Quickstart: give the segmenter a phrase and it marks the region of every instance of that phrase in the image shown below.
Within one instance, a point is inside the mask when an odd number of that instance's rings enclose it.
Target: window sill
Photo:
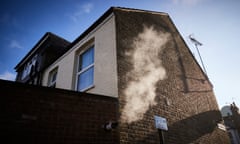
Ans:
[[[94,88],[96,86],[94,85],[90,85],[90,86],[82,90],[79,91],[81,92],[86,92]]]

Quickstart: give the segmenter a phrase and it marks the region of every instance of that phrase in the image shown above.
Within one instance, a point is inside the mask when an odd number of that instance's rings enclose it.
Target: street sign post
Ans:
[[[167,131],[168,129],[167,125],[167,121],[166,118],[165,118],[158,116],[154,116],[155,121],[155,125],[157,129],[159,129]]]
[[[155,123],[155,127],[158,129],[160,141],[160,144],[165,144],[164,135],[163,131],[167,131],[168,129],[167,125],[167,121],[166,118],[165,118],[158,116],[154,116]]]

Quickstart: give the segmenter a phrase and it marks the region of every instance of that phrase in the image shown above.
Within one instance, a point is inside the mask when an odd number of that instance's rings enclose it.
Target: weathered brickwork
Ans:
[[[229,143],[229,139],[227,133],[217,128],[217,122],[221,120],[221,118],[217,103],[215,98],[212,86],[208,79],[204,74],[197,63],[170,19],[166,14],[159,14],[148,12],[115,10],[116,19],[117,55],[119,105],[120,116],[119,118],[120,124],[119,128],[120,132],[120,143],[124,144],[127,143],[132,144],[159,143],[159,135],[154,124],[154,115],[165,117],[167,120],[169,130],[164,133],[165,137],[165,142],[168,144],[185,144],[189,143],[200,144],[225,144]],[[149,105],[148,110],[144,113],[143,117],[136,121],[130,122],[131,123],[126,122],[127,112],[123,111],[127,103],[126,96],[127,85],[133,81],[134,73],[129,73],[134,67],[132,60],[133,56],[128,53],[132,51],[133,45],[140,33],[144,32],[144,27],[152,27],[157,32],[170,34],[168,41],[162,47],[162,51],[158,53],[159,57],[166,72],[166,78],[157,82],[155,92],[156,95],[154,104]],[[144,57],[149,54],[146,53],[141,56]],[[146,67],[142,67],[143,71]],[[137,93],[134,97],[138,97]]]
[[[91,144],[115,144],[119,142],[118,130],[116,129],[112,131],[106,131],[101,127],[108,121],[117,121],[118,102],[117,99],[104,96],[62,90],[28,85],[4,81],[0,81],[0,107],[1,117],[0,121],[1,129],[1,141],[10,144],[16,143],[33,144],[72,144],[76,143]]]

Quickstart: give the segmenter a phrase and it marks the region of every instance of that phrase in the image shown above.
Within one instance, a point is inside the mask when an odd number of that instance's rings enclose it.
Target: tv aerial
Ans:
[[[191,41],[195,46],[197,50],[201,63],[204,71],[207,76],[207,72],[202,59],[200,52],[198,48],[198,46],[202,46],[203,44],[199,42],[199,41],[194,38],[192,34],[191,35],[190,33],[189,38]]]

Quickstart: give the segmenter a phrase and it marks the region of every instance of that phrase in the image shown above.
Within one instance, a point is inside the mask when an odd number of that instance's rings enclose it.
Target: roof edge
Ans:
[[[111,7],[101,16],[89,27],[78,37],[69,45],[70,49],[72,47],[79,41],[83,38],[95,28],[99,24],[112,13],[116,10],[134,11],[139,12],[146,12],[156,14],[168,15],[167,13],[154,11],[146,10],[136,9],[132,8],[118,7],[113,6]]]
[[[51,32],[46,32],[41,38],[33,47],[22,59],[14,68],[16,70],[31,56],[34,52],[38,50],[38,49],[45,40],[46,40],[51,36],[57,37],[58,38],[68,43],[70,43],[70,42],[63,38]]]
[[[115,9],[123,10],[130,11],[141,12],[145,12],[155,14],[160,14],[169,16],[169,14],[165,12],[161,12],[149,10],[141,9],[132,8],[120,7],[112,7]]]
[[[69,45],[69,49],[71,48],[87,35],[89,33],[96,27],[99,25],[97,24],[99,24],[113,12],[113,9],[115,9],[115,7],[110,7],[107,11],[94,22],[93,23],[93,24],[89,26],[91,27],[89,27],[79,36]]]

